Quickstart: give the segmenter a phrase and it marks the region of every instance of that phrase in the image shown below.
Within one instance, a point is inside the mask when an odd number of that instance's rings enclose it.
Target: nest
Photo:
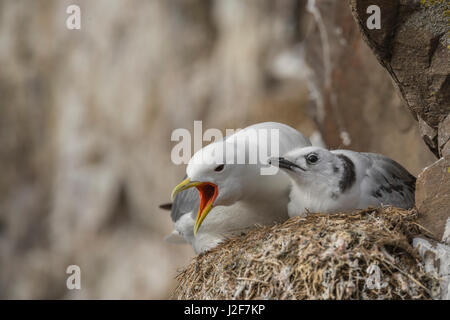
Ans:
[[[342,214],[318,214],[310,215],[305,218],[297,217],[280,224],[269,227],[258,227],[239,237],[229,239],[215,248],[194,258],[192,262],[177,275],[178,285],[172,297],[176,299],[429,299],[439,295],[439,280],[425,272],[420,258],[409,242],[412,238],[425,232],[416,222],[417,214],[416,210],[407,211],[388,207],[379,209],[370,209]]]

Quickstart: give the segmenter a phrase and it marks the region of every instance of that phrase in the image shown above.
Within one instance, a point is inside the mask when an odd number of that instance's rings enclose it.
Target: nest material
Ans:
[[[269,227],[258,227],[239,237],[230,239],[211,250],[194,258],[191,264],[178,274],[177,279],[179,283],[173,294],[173,298],[180,299],[429,299],[439,294],[439,280],[424,271],[420,258],[410,243],[411,238],[425,232],[415,221],[418,213],[414,210],[407,211],[389,207],[380,209],[371,209],[343,214],[318,214],[310,215],[305,218],[293,218],[281,224]]]

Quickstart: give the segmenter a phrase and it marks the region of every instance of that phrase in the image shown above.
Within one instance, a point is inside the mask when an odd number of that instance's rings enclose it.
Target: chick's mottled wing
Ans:
[[[391,205],[397,207],[408,209],[414,206],[414,198],[416,178],[412,175],[404,168],[399,164],[393,160],[378,154],[368,153],[361,153],[360,155],[368,160],[364,178],[361,183],[361,191],[364,197],[371,197],[371,200],[386,205]]]

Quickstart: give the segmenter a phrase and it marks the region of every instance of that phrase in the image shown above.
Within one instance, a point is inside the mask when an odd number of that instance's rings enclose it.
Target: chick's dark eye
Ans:
[[[315,154],[310,154],[308,155],[307,155],[306,159],[308,163],[312,164],[316,163],[319,159],[317,155]]]
[[[224,167],[224,165],[222,164],[218,166],[213,170],[217,172],[223,171]]]

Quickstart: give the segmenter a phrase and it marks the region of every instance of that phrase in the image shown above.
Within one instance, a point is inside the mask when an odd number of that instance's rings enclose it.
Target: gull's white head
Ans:
[[[260,172],[261,166],[268,166],[259,162],[253,163],[248,163],[248,152],[245,152],[244,164],[236,160],[238,152],[236,144],[227,143],[226,140],[211,144],[196,152],[189,162],[186,171],[188,177],[173,189],[172,196],[173,199],[178,192],[195,186],[199,192],[200,198],[200,206],[194,228],[194,234],[196,234],[203,221],[214,206],[229,206],[245,198],[249,198],[255,195],[264,182]]]

